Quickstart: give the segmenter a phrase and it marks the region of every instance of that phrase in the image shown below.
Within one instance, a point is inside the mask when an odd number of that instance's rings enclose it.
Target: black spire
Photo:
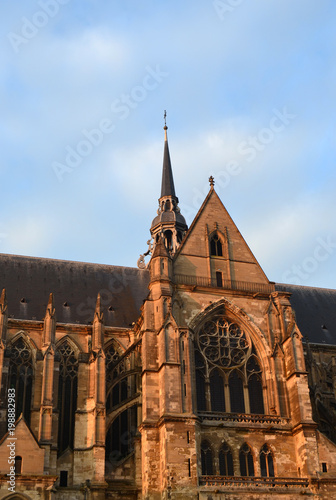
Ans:
[[[166,111],[164,115],[165,123],[164,129],[165,131],[164,154],[163,161],[162,182],[161,189],[161,197],[167,196],[171,196],[176,198],[174,184],[171,164],[168,144],[167,133],[168,128],[166,124]]]

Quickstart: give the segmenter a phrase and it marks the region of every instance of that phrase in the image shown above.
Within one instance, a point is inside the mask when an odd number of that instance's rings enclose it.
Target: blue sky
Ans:
[[[335,288],[336,254],[335,91],[336,87],[335,52],[335,24],[336,4],[331,0],[256,0],[178,1],[28,0],[2,0],[0,23],[1,158],[0,162],[1,188],[0,252],[5,253],[131,266],[135,266],[139,255],[146,250],[150,224],[156,213],[160,188],[163,146],[163,109],[167,110],[168,135],[176,189],[182,212],[190,224],[209,189],[208,176],[214,175],[217,192],[271,281]]]

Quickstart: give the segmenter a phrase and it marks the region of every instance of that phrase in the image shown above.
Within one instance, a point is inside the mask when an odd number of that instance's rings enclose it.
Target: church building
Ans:
[[[294,500],[306,495],[322,500],[336,497],[336,290],[274,283],[268,279],[217,194],[213,177],[209,179],[209,191],[189,229],[181,212],[175,190],[165,125],[162,183],[158,209],[150,228],[151,238],[148,251],[140,257],[136,268],[0,254],[0,500],[162,500],[230,500],[257,499]]]

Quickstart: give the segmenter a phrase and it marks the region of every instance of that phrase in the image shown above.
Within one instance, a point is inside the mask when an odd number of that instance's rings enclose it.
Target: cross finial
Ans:
[[[210,176],[209,181],[211,189],[215,188],[214,187],[215,181],[214,182],[214,177],[212,176]]]
[[[166,110],[164,110],[164,121],[165,123],[164,130],[167,130],[166,120],[166,116],[167,116]]]

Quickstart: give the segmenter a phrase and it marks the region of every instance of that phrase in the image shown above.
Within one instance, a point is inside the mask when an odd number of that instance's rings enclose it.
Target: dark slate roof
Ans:
[[[171,196],[176,197],[175,192],[173,177],[171,164],[168,143],[165,139],[164,148],[163,169],[162,174],[161,197],[166,196]]]
[[[276,290],[286,291],[291,293],[290,301],[296,314],[297,323],[303,336],[311,343],[326,344],[336,345],[336,290],[294,285],[280,284],[276,284]]]
[[[40,320],[44,318],[50,292],[54,295],[57,321],[61,323],[76,323],[85,324],[92,323],[98,291],[101,296],[101,303],[106,325],[120,327],[128,327],[139,318],[141,306],[148,293],[149,271],[135,268],[38,258],[21,256],[0,254],[0,291],[6,287],[9,316],[17,319]]]

